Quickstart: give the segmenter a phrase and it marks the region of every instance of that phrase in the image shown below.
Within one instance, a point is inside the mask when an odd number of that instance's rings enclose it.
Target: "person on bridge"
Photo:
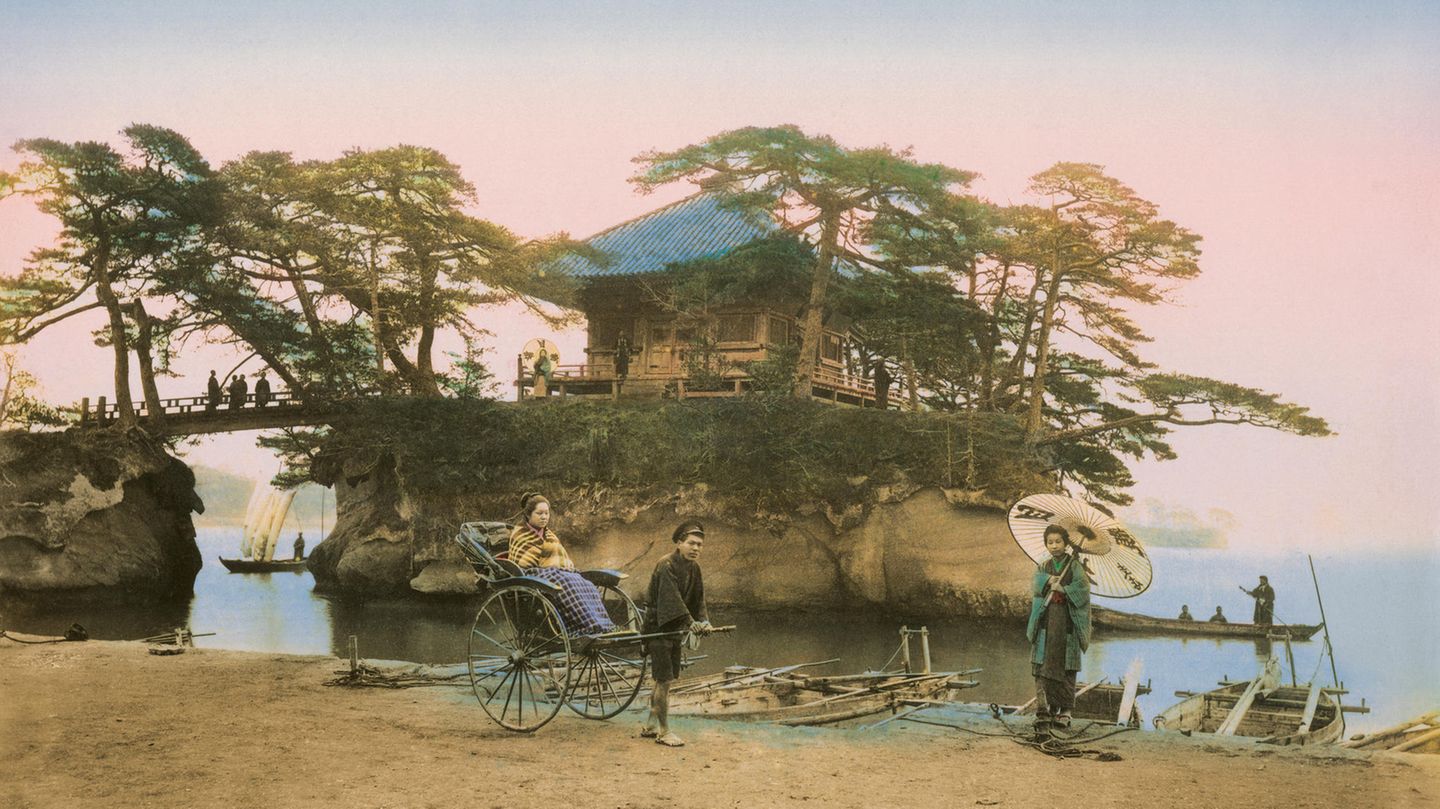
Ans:
[[[266,377],[266,373],[263,369],[259,374],[255,384],[255,402],[257,408],[265,407],[271,399],[271,394],[270,383]]]
[[[206,412],[213,412],[217,410],[221,403],[223,398],[222,388],[214,370],[211,370],[207,384],[207,393]]]
[[[237,374],[235,378],[229,385],[229,409],[238,409],[244,406],[248,394],[248,384],[245,380],[244,374]]]

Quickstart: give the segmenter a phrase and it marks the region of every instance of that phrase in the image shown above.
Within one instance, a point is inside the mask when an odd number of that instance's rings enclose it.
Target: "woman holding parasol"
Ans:
[[[1074,564],[1069,533],[1063,526],[1051,524],[1044,530],[1044,545],[1052,556],[1037,568],[1032,578],[1032,604],[1026,633],[1031,645],[1031,666],[1036,686],[1036,726],[1048,723],[1061,728],[1069,727],[1075,700],[1076,680],[1090,637],[1090,592],[1088,580],[1083,567]]]
[[[1049,726],[1068,727],[1074,705],[1076,678],[1091,636],[1090,601],[1092,594],[1120,598],[1133,597],[1147,589],[1153,575],[1150,560],[1137,540],[1115,519],[1084,502],[1059,495],[1042,494],[1025,497],[1011,508],[1008,523],[1016,542],[1037,565],[1030,587],[1031,607],[1026,633],[1031,645],[1031,665],[1036,687],[1036,728]]]

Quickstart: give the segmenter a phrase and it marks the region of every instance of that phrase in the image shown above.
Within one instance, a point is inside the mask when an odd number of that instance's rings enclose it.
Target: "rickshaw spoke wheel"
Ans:
[[[559,710],[569,689],[570,669],[570,645],[558,609],[536,588],[517,586],[498,590],[484,601],[476,615],[468,641],[467,665],[473,691],[482,708],[495,722],[508,729],[531,733],[550,721]]]

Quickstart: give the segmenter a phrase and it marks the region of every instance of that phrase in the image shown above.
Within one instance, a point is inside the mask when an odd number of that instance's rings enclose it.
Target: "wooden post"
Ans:
[[[928,626],[920,628],[923,663],[923,674],[930,674],[932,670],[931,661],[930,649],[928,637]]]
[[[612,400],[618,401],[620,397],[620,384],[618,380],[612,378],[611,383],[611,392]]]
[[[348,647],[350,663],[350,672],[352,676],[357,676],[359,672],[358,639],[356,635],[348,635]]]
[[[907,626],[902,626],[900,630],[901,642],[901,652],[903,668],[906,673],[912,672],[909,642],[909,632]]]
[[[89,397],[82,397],[80,408],[80,424],[83,426],[87,424],[89,419]]]
[[[97,424],[102,425],[106,423],[106,418],[107,398],[104,396],[99,396],[97,402],[97,416],[96,420]]]
[[[682,401],[685,397],[685,383],[683,378],[679,378],[677,381],[677,399]]]

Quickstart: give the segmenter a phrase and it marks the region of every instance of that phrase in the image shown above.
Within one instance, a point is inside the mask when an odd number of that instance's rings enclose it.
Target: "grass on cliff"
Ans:
[[[967,489],[994,501],[1005,501],[1036,484],[1038,463],[1024,452],[1020,425],[1006,417],[855,409],[784,398],[749,397],[736,399],[630,402],[560,400],[519,404],[457,399],[368,401],[325,439],[319,463],[367,464],[389,454],[407,485],[435,493],[510,494],[525,490],[597,485],[641,492],[672,493],[682,486],[704,483],[719,495],[740,498],[766,509],[787,509],[823,501],[840,508],[859,501],[874,487],[903,482]]]

